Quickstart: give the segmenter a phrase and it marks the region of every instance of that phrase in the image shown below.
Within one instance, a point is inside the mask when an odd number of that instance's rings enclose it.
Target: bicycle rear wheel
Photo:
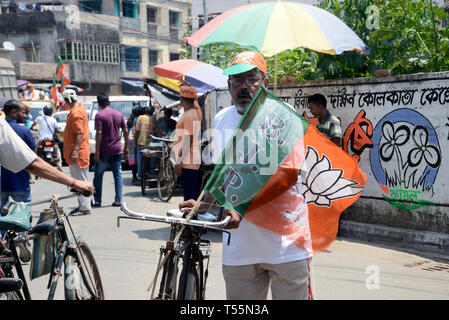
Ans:
[[[98,268],[92,253],[90,249],[85,242],[81,241],[79,244],[79,249],[76,254],[68,254],[65,259],[65,300],[104,300],[104,293]]]
[[[163,163],[163,167],[159,171],[157,179],[158,196],[162,201],[167,202],[170,200],[173,194],[175,183],[174,168],[172,162],[167,158]]]

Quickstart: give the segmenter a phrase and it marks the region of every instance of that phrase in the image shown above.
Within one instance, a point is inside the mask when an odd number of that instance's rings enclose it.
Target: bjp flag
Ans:
[[[61,93],[63,92],[65,87],[69,84],[70,84],[70,79],[69,74],[67,68],[62,59],[59,55],[58,57],[58,65],[56,71],[56,75],[59,80],[61,83]]]
[[[51,91],[51,98],[53,101],[55,106],[57,107],[58,105],[58,91],[57,84],[55,79],[55,75],[53,75],[53,85]]]
[[[287,237],[298,246],[310,254],[323,250],[330,245],[337,235],[340,214],[358,199],[366,183],[366,175],[359,169],[357,161],[319,132],[317,128],[262,87],[257,93],[230,140],[223,151],[205,188],[210,193],[226,208],[236,211],[245,219],[258,226]]]

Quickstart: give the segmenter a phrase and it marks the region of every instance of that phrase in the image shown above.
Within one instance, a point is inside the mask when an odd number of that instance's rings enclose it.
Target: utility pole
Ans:
[[[206,5],[206,0],[203,0],[203,10],[204,20],[204,24],[207,24],[208,20],[207,10]]]

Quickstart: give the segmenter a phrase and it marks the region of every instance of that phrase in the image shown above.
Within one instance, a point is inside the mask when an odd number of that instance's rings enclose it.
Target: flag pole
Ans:
[[[274,61],[274,84],[273,93],[275,96],[277,92],[277,88],[278,66],[278,58],[277,54],[275,54]]]

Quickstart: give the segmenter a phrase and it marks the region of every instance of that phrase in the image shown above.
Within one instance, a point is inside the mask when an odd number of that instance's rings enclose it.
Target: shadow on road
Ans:
[[[338,236],[337,239],[355,243],[367,245],[380,248],[385,249],[393,250],[415,255],[427,259],[431,259],[437,262],[449,264],[449,255],[445,255],[437,252],[428,251],[405,246],[401,243],[389,241],[382,241],[378,240],[374,241],[368,241],[360,239],[346,237],[342,236]]]

